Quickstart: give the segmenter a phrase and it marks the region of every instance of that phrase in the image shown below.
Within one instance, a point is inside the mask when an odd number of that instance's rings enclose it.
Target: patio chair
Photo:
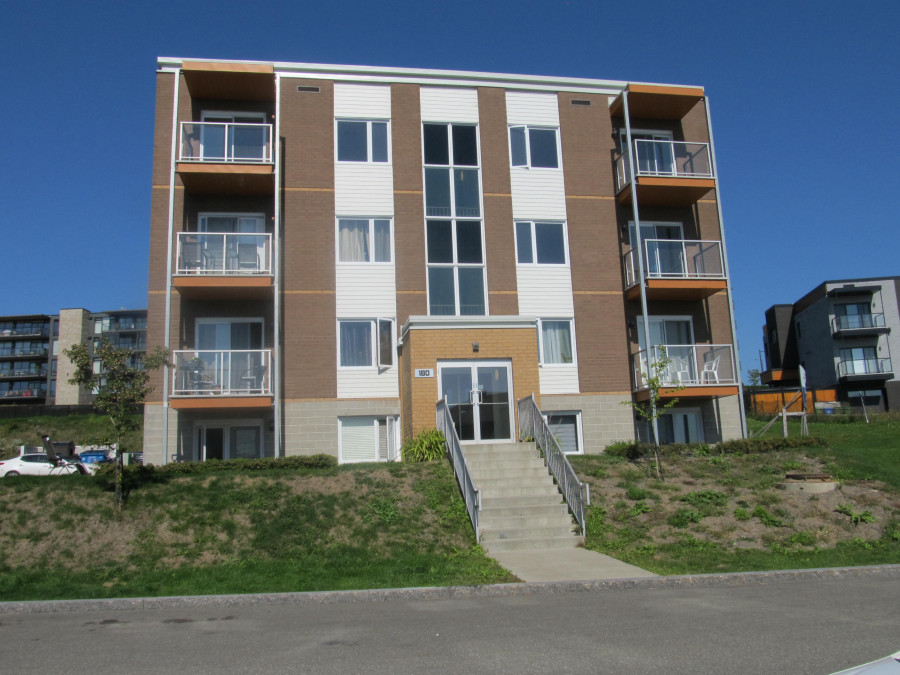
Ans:
[[[721,356],[717,356],[710,361],[705,362],[701,376],[701,382],[704,383],[713,381],[718,384],[719,383],[718,368]]]

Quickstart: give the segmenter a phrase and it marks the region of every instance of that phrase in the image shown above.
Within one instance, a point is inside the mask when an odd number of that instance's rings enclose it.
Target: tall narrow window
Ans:
[[[481,215],[481,193],[477,129],[473,125],[425,123],[423,127],[426,222],[426,256],[428,272],[429,315],[482,315],[486,313],[485,292],[485,267]]]

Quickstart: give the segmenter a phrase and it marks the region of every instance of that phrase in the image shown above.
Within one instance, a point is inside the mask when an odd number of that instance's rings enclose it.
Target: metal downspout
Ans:
[[[171,332],[172,276],[174,226],[174,213],[176,165],[176,158],[178,143],[178,118],[179,96],[181,68],[177,68],[174,74],[174,85],[172,123],[172,138],[170,156],[169,202],[166,275],[164,342],[165,349],[170,349]],[[163,367],[163,407],[162,430],[162,465],[168,464],[169,456],[168,436],[169,428],[169,368]]]
[[[729,307],[729,314],[734,346],[734,353],[736,373],[739,392],[739,412],[741,423],[742,437],[746,438],[748,434],[743,392],[742,376],[735,320],[731,278],[726,247],[719,180],[719,174],[716,161],[716,156],[712,129],[710,108],[708,97],[705,97],[705,102],[708,131],[711,152],[712,166],[715,178],[716,201],[718,214],[721,242],[726,277],[728,282],[726,287]]]
[[[626,87],[623,91],[623,110],[625,121],[629,168],[632,186],[631,194],[636,243],[638,254],[638,275],[640,291],[642,318],[647,356],[648,378],[651,359],[650,333],[646,292],[645,267],[644,268],[643,250],[637,194],[637,178],[634,163],[634,150],[630,122],[630,116],[628,104],[628,92]],[[651,422],[654,444],[659,445],[658,422],[655,415],[656,402],[651,398],[650,402],[652,418]]]
[[[281,75],[276,73],[275,84],[276,105],[275,110],[274,182],[273,191],[274,196],[273,251],[273,309],[274,313],[273,326],[274,342],[273,349],[274,362],[273,366],[274,424],[273,453],[275,457],[284,457],[285,453],[282,443],[282,418],[281,409],[282,405],[281,386],[281,353],[280,280],[281,269],[280,260],[281,212],[281,199],[280,188],[281,182],[280,97]]]

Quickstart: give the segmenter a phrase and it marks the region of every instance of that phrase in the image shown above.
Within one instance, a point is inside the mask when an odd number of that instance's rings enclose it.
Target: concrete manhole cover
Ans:
[[[811,474],[793,473],[788,473],[785,477],[784,481],[777,484],[777,488],[790,492],[802,492],[812,494],[819,494],[832,491],[836,488],[836,483],[830,475],[826,473]]]

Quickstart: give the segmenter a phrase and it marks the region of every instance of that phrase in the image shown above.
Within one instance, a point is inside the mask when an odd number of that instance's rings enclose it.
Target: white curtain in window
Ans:
[[[571,364],[573,359],[571,340],[571,324],[567,321],[542,321],[542,335],[544,363]]]
[[[390,221],[385,219],[376,219],[374,222],[374,262],[391,262],[391,250]]]
[[[340,366],[345,367],[364,367],[373,365],[372,354],[372,322],[350,321],[340,322]]]
[[[368,239],[368,230],[369,224],[368,220],[352,220],[342,219],[339,223],[339,261],[344,262],[368,262],[370,259]]]

